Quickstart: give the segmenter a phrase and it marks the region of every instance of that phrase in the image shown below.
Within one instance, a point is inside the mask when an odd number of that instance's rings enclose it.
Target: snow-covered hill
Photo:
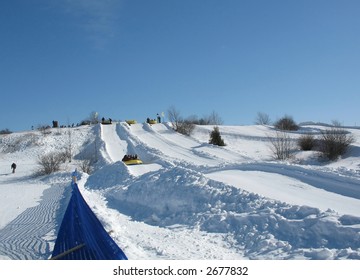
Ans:
[[[296,151],[292,160],[282,162],[273,160],[269,139],[276,135],[272,127],[262,126],[220,126],[220,132],[227,146],[221,147],[208,144],[212,126],[197,126],[191,138],[174,132],[168,124],[138,124],[130,125],[122,122],[109,125],[97,125],[72,128],[52,129],[50,134],[44,135],[36,131],[21,132],[0,137],[0,259],[48,259],[51,255],[59,227],[70,196],[71,173],[77,168],[81,175],[78,185],[85,199],[129,259],[182,259],[360,259],[360,130],[353,128],[346,129],[354,135],[355,141],[347,155],[335,162],[319,161],[315,153]],[[35,176],[39,156],[54,151],[62,151],[71,147],[74,160],[63,164],[62,171],[48,176]],[[144,165],[126,166],[120,161],[125,154],[137,154],[143,161]],[[321,126],[309,125],[290,135],[295,139],[304,133],[320,134]],[[96,160],[91,175],[80,171],[85,160]],[[17,163],[16,173],[12,174],[10,168],[12,161]]]

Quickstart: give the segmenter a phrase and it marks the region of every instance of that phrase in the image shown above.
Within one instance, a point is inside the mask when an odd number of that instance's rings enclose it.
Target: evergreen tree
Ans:
[[[225,146],[224,140],[221,137],[219,129],[216,125],[213,130],[210,134],[210,138],[209,143],[215,145],[221,146]]]

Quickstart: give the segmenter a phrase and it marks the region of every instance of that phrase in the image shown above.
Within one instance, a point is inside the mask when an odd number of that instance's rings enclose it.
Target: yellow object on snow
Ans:
[[[132,124],[136,124],[138,122],[135,120],[126,120],[126,123],[130,125]]]
[[[129,160],[123,161],[126,165],[134,165],[143,164],[143,162],[139,159],[133,159]]]

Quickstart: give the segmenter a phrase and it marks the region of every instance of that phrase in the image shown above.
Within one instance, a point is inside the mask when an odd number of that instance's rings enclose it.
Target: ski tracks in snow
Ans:
[[[42,198],[39,204],[34,207],[28,208],[3,228],[0,231],[0,254],[14,260],[31,260],[48,259],[52,252],[53,247],[55,243],[57,232],[60,226],[63,215],[70,195],[70,191],[66,191],[66,185],[54,185],[44,191]],[[63,199],[64,203],[58,203],[62,201]]]

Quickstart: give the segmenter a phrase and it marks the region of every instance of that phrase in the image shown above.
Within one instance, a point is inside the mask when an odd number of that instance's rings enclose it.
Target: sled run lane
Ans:
[[[144,153],[136,144],[134,144],[131,138],[124,131],[123,124],[119,124],[101,125],[101,138],[105,145],[104,157],[109,159],[110,162],[113,163],[121,161],[126,154],[139,154],[141,160]],[[145,164],[127,166],[127,168],[131,174],[135,176],[139,176],[148,172],[159,170],[161,167],[161,165],[154,163],[149,163],[145,162]]]
[[[165,124],[156,124],[150,125],[146,123],[133,125],[129,128],[129,136],[135,138],[137,142],[156,153],[163,159],[173,163],[196,166],[208,166],[212,167],[217,166],[222,163],[231,163],[244,160],[243,156],[237,153],[232,152],[217,146],[210,145],[206,143],[202,143],[193,138],[180,134],[174,131]]]
[[[105,145],[105,150],[107,155],[111,162],[114,162],[121,161],[124,155],[127,154],[128,146],[126,141],[121,139],[118,134],[116,130],[117,126],[117,124],[112,124],[102,125],[101,123],[101,139],[104,141]],[[105,158],[107,158],[106,155]]]

